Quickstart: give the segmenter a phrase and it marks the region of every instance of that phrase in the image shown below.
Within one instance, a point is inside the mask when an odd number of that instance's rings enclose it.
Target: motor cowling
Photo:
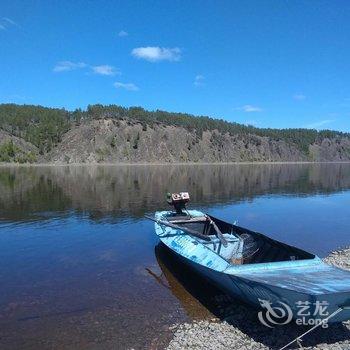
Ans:
[[[190,201],[190,197],[188,192],[181,192],[179,193],[168,193],[167,196],[167,200],[168,204],[174,206],[175,209],[177,214],[183,214],[183,210],[186,209],[186,204]]]

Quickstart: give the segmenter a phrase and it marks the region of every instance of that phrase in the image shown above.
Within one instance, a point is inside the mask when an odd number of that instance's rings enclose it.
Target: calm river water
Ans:
[[[166,208],[165,193],[173,191],[189,191],[191,195],[190,208],[198,208],[230,222],[238,220],[239,225],[268,234],[272,237],[313,252],[323,257],[330,251],[350,244],[350,164],[266,164],[253,165],[71,166],[25,167],[0,167],[0,349],[153,349],[162,348],[170,335],[169,326],[176,323],[220,315],[220,292],[206,287],[205,282],[178,264],[162,247],[155,236],[152,223],[144,219],[142,215]]]

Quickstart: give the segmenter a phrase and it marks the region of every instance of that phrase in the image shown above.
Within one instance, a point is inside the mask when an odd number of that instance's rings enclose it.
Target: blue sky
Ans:
[[[326,128],[350,132],[350,0],[239,1],[145,1],[35,1],[1,0],[0,5],[0,101],[62,107],[72,109],[96,103],[130,106],[136,105],[149,109],[159,109],[211,116],[262,127],[297,127]]]

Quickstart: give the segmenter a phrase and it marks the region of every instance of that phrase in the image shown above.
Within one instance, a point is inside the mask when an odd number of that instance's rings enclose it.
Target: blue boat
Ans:
[[[303,250],[270,238],[260,233],[221,220],[197,210],[187,210],[185,206],[189,199],[188,193],[169,195],[169,203],[175,206],[176,211],[160,211],[155,213],[155,218],[149,218],[155,222],[155,231],[162,243],[166,246],[191,267],[226,292],[266,312],[260,321],[268,326],[283,322],[287,323],[294,319],[304,325],[315,325],[316,321],[338,322],[350,320],[350,272],[324,263],[319,257]],[[279,319],[283,317],[284,321]]]

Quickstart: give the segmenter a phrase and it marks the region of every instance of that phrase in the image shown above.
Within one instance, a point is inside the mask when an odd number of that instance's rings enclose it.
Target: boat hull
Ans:
[[[260,300],[265,300],[269,301],[274,305],[280,305],[277,303],[282,302],[288,306],[292,312],[292,319],[297,320],[301,320],[306,324],[311,325],[315,324],[316,320],[322,320],[337,310],[339,305],[347,301],[349,297],[349,293],[340,293],[337,295],[327,295],[313,296],[306,294],[293,291],[287,291],[277,287],[264,285],[247,279],[213,270],[192,261],[171,249],[169,246],[162,242],[167,249],[169,253],[174,254],[181,262],[185,264],[193,271],[209,281],[214,285],[229,295],[253,306],[259,310],[263,310]],[[327,321],[330,323],[342,322],[350,319],[350,310],[344,310]],[[313,316],[315,309],[315,303],[327,301],[329,305],[324,316],[320,315]],[[299,315],[300,309],[295,307],[300,303],[310,303],[311,307],[303,315]]]
[[[234,269],[230,269],[231,265],[226,261],[219,260],[213,263],[214,257],[206,250],[204,255],[201,249],[192,237],[183,234],[177,235],[176,230],[171,234],[162,227],[155,223],[156,232],[163,244],[175,254],[178,258],[192,269],[221,289],[230,295],[256,307],[262,310],[262,303],[267,302],[273,307],[285,308],[287,319],[291,312],[292,319],[301,320],[305,324],[312,325],[316,322],[326,318],[333,313],[338,310],[340,306],[349,304],[350,300],[350,284],[349,290],[320,293],[309,293],[304,290],[295,290],[281,286],[281,283],[270,283],[268,278],[263,282],[255,280],[250,276],[249,272],[241,273],[242,272],[235,273]],[[329,319],[329,322],[340,322],[350,319],[350,309],[344,309],[336,315]],[[313,261],[309,261],[310,266],[305,268],[305,273],[309,270],[311,274],[316,266],[321,266],[325,265],[318,257]],[[308,305],[307,309],[301,310],[302,305]],[[350,278],[350,273],[344,271],[346,277]],[[283,279],[283,273],[289,273],[282,270],[281,275],[281,279]],[[273,263],[278,264],[283,265],[283,263]],[[326,303],[326,308],[322,307]],[[295,262],[296,267],[299,264]],[[273,269],[272,263],[270,268]]]

